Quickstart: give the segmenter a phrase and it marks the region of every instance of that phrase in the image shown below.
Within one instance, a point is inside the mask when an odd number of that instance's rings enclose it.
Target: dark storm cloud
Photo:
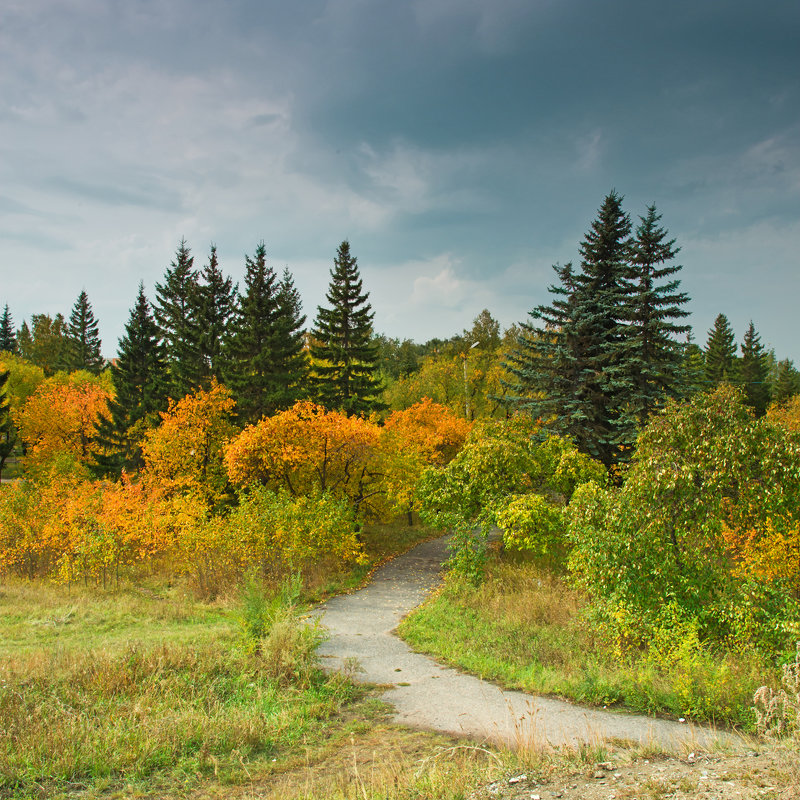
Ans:
[[[552,262],[576,259],[579,241],[607,191],[616,186],[634,218],[652,201],[683,248],[684,282],[692,297],[699,340],[720,310],[729,314],[738,332],[752,317],[766,339],[797,359],[795,317],[768,313],[776,289],[759,288],[752,275],[768,275],[783,298],[800,289],[797,265],[800,206],[800,60],[797,54],[800,8],[796,2],[597,2],[593,0],[311,0],[304,2],[149,0],[121,4],[102,0],[8,0],[0,32],[0,182],[16,224],[0,235],[0,260],[28,259],[33,274],[56,268],[51,255],[37,260],[37,230],[26,208],[46,216],[49,237],[65,243],[63,270],[95,292],[118,315],[118,280],[103,284],[111,260],[130,285],[158,280],[182,235],[200,251],[215,240],[233,272],[241,271],[242,254],[264,237],[275,259],[295,269],[311,315],[321,297],[337,241],[348,236],[372,285],[380,329],[420,339],[466,328],[485,304],[508,325],[545,297]]]

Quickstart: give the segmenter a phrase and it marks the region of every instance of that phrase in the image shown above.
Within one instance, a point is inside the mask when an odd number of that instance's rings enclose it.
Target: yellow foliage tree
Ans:
[[[143,455],[145,463],[145,480],[155,484],[167,494],[197,494],[211,507],[219,503],[226,494],[228,486],[227,475],[222,461],[225,443],[238,432],[229,419],[235,403],[228,389],[212,380],[211,388],[188,395],[179,401],[170,401],[169,409],[161,414],[162,424],[146,433],[143,446]]]
[[[416,505],[416,487],[422,472],[429,466],[444,467],[455,457],[462,447],[472,427],[472,423],[461,417],[448,408],[427,397],[407,409],[392,412],[386,420],[381,433],[381,451],[385,490],[393,507],[408,514],[409,524],[413,523],[413,511]]]
[[[108,399],[114,395],[108,375],[95,376],[85,371],[78,371],[70,374],[59,373],[41,383],[21,408],[14,413],[14,418],[27,449],[28,463],[34,467],[43,465],[59,453],[71,454],[81,464],[88,464],[92,461],[91,446],[99,416],[106,408]]]
[[[273,490],[284,489],[294,496],[328,493],[348,499],[355,509],[365,513],[373,510],[380,491],[377,455],[380,428],[375,423],[360,417],[349,417],[307,401],[300,401],[291,408],[248,427],[225,447],[225,463],[231,482],[240,488],[258,484]]]

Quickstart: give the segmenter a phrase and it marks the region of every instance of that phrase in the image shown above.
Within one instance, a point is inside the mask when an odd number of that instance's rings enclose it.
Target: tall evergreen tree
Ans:
[[[110,364],[116,397],[108,402],[107,414],[101,416],[97,429],[95,458],[102,474],[119,475],[123,469],[128,471],[137,470],[142,466],[141,444],[144,432],[159,423],[158,412],[167,409],[168,381],[165,348],[159,337],[159,331],[144,292],[144,286],[140,284],[137,299],[125,328],[125,335],[120,339],[117,359]]]
[[[2,472],[8,458],[13,451],[16,441],[16,430],[11,418],[10,409],[10,405],[7,393],[7,385],[10,374],[8,370],[4,371],[0,371],[0,478],[2,478]]]
[[[581,245],[581,269],[576,273],[570,265],[553,267],[562,284],[549,287],[555,299],[550,306],[539,306],[529,313],[533,323],[524,324],[508,363],[513,380],[511,387],[519,405],[538,417],[549,420],[557,432],[572,437],[583,451],[610,465],[620,458],[620,447],[630,443],[634,435],[630,418],[623,413],[631,398],[630,368],[625,361],[624,317],[630,313],[631,295],[629,256],[631,225],[629,217],[622,209],[622,198],[613,190],[605,199]]]
[[[166,350],[170,381],[170,396],[179,400],[200,385],[202,371],[201,350],[201,333],[198,321],[198,276],[193,266],[194,260],[186,243],[182,238],[170,267],[166,270],[163,283],[156,285],[156,301],[152,309]]]
[[[715,385],[726,381],[733,382],[736,377],[736,351],[735,336],[727,318],[724,314],[719,314],[716,318],[713,328],[708,332],[708,337],[705,349],[705,377],[708,384]]]
[[[707,385],[705,378],[705,356],[703,350],[694,342],[691,330],[687,332],[685,341],[682,346],[682,364],[679,377],[679,396],[683,399],[687,399],[706,389]]]
[[[761,344],[760,338],[751,320],[741,346],[742,353],[738,371],[738,378],[744,389],[747,404],[754,409],[756,416],[764,416],[770,399],[769,386],[767,380],[769,368],[765,350]]]
[[[792,397],[800,393],[800,372],[794,367],[793,362],[789,359],[784,359],[776,363],[774,374],[770,376],[771,394],[771,401],[778,404],[783,404]]]
[[[13,353],[17,353],[17,345],[15,331],[10,311],[6,303],[0,323],[0,352],[4,351]]]
[[[657,213],[655,205],[649,205],[645,216],[641,217],[630,250],[630,278],[633,290],[630,299],[630,310],[625,316],[628,323],[621,345],[631,385],[631,393],[627,411],[640,428],[658,404],[679,394],[684,351],[676,336],[689,332],[691,326],[675,323],[689,314],[682,308],[688,301],[688,294],[679,291],[680,281],[673,277],[683,267],[673,262],[680,249],[675,247],[675,239],[667,239],[667,231],[659,225],[661,215]]]
[[[50,376],[60,370],[68,369],[68,355],[69,341],[66,324],[63,315],[59,313],[52,317],[46,314],[34,314],[31,319],[31,329],[24,321],[21,327],[17,339],[17,346],[18,354],[42,368],[46,375]]]
[[[201,380],[206,386],[212,377],[223,383],[224,343],[235,314],[237,289],[233,284],[232,279],[223,275],[218,263],[216,246],[212,244],[208,263],[201,272],[198,288],[198,326],[200,337]]]
[[[308,359],[305,350],[305,335],[304,326],[307,318],[302,312],[302,303],[292,275],[289,270],[285,268],[278,286],[277,296],[278,306],[278,333],[276,345],[276,358],[281,365],[279,373],[281,377],[278,401],[281,408],[287,408],[307,395]]]
[[[104,362],[101,353],[101,341],[98,330],[98,323],[94,316],[86,291],[82,289],[72,309],[70,319],[67,325],[67,363],[70,370],[86,370],[94,374],[98,374],[103,370]]]
[[[374,315],[368,301],[369,293],[363,293],[363,284],[355,257],[351,255],[349,242],[345,240],[339,246],[331,273],[331,280],[326,298],[331,307],[319,307],[311,336],[311,354],[314,361],[314,393],[323,406],[353,414],[367,413],[382,406],[378,396],[380,389],[377,373],[377,348],[372,339],[372,322]]]
[[[252,258],[246,256],[245,290],[238,303],[238,308],[226,349],[226,383],[232,391],[237,404],[237,416],[242,423],[252,423],[282,407],[282,390],[284,366],[280,359],[279,288],[274,270],[266,263],[266,246],[261,242],[257,247]]]

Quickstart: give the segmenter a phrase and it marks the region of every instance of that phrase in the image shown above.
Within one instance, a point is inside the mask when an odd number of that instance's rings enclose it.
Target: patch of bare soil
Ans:
[[[777,745],[760,750],[734,755],[691,753],[681,759],[661,756],[637,757],[625,752],[616,753],[607,761],[584,764],[580,768],[566,769],[555,760],[547,767],[511,775],[482,786],[468,795],[468,800],[593,800],[697,800],[736,800],[740,798],[764,800],[800,800],[800,754],[797,750]]]

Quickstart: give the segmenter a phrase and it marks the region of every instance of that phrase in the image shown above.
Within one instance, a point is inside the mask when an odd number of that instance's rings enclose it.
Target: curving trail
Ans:
[[[355,680],[387,686],[383,698],[395,708],[395,721],[413,727],[435,730],[515,747],[593,743],[608,739],[624,740],[642,744],[654,743],[665,749],[682,750],[707,749],[716,742],[730,744],[738,742],[735,736],[689,725],[631,714],[584,708],[563,701],[503,690],[491,683],[438,664],[431,658],[414,652],[392,632],[402,618],[423,601],[433,587],[439,585],[441,566],[447,552],[446,537],[421,544],[378,570],[370,584],[356,593],[333,598],[314,610],[331,636],[319,649],[327,670],[345,669],[356,660],[364,672],[355,673]]]

